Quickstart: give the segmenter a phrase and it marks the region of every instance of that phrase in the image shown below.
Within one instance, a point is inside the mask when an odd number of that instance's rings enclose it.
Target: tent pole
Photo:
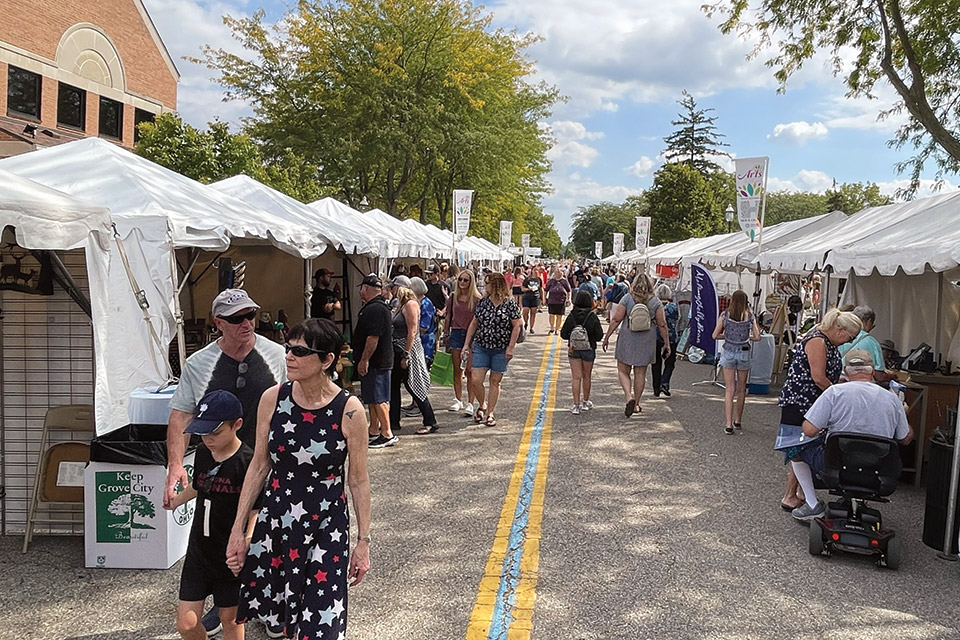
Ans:
[[[186,354],[183,314],[180,304],[180,290],[178,270],[178,266],[175,251],[168,227],[168,239],[171,245],[170,256],[170,266],[173,283],[173,300],[172,300],[178,350],[178,356],[181,375],[185,366]],[[168,357],[165,353],[163,357]]]
[[[311,318],[311,302],[313,290],[312,286],[313,258],[307,258],[304,262],[304,318]]]
[[[940,558],[951,560],[958,560],[958,555],[951,553],[953,544],[952,538],[955,519],[955,513],[958,489],[957,484],[960,479],[960,444],[955,437],[951,470],[948,503],[947,507],[943,546],[942,551],[937,554]],[[923,443],[917,443],[917,446],[923,446]],[[960,397],[958,397],[958,403],[960,403]]]
[[[938,293],[937,308],[936,325],[935,348],[938,359],[946,360],[947,358],[941,356],[941,342],[942,320],[943,296],[943,272],[938,273]]]

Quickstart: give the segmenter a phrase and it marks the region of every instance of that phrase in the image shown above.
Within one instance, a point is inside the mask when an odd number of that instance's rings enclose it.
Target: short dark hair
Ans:
[[[574,306],[580,308],[592,308],[594,301],[593,295],[588,290],[578,290],[574,299]]]
[[[298,323],[289,329],[287,336],[287,342],[302,339],[309,348],[326,353],[331,353],[336,356],[325,373],[332,375],[344,343],[341,331],[333,321],[325,318],[309,318]]]

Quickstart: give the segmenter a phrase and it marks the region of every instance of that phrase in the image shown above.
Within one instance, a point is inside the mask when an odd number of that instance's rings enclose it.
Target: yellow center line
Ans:
[[[513,471],[501,512],[493,544],[485,569],[466,634],[467,640],[521,640],[530,638],[538,572],[541,525],[551,438],[552,417],[556,396],[560,337],[552,337],[547,340]]]

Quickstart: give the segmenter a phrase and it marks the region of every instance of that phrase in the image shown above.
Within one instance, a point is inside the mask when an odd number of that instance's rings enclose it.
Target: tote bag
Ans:
[[[452,355],[444,351],[437,351],[430,371],[430,375],[432,384],[440,386],[453,386],[454,375]]]

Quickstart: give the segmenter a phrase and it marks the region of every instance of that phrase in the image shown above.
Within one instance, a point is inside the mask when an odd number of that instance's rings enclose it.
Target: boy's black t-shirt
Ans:
[[[234,454],[218,464],[207,447],[202,444],[196,449],[193,486],[197,491],[196,508],[188,542],[187,561],[205,568],[217,575],[231,580],[234,576],[226,566],[226,549],[239,504],[240,493],[245,475],[253,456],[253,450],[246,444],[242,444]],[[259,497],[254,508],[260,508]]]

